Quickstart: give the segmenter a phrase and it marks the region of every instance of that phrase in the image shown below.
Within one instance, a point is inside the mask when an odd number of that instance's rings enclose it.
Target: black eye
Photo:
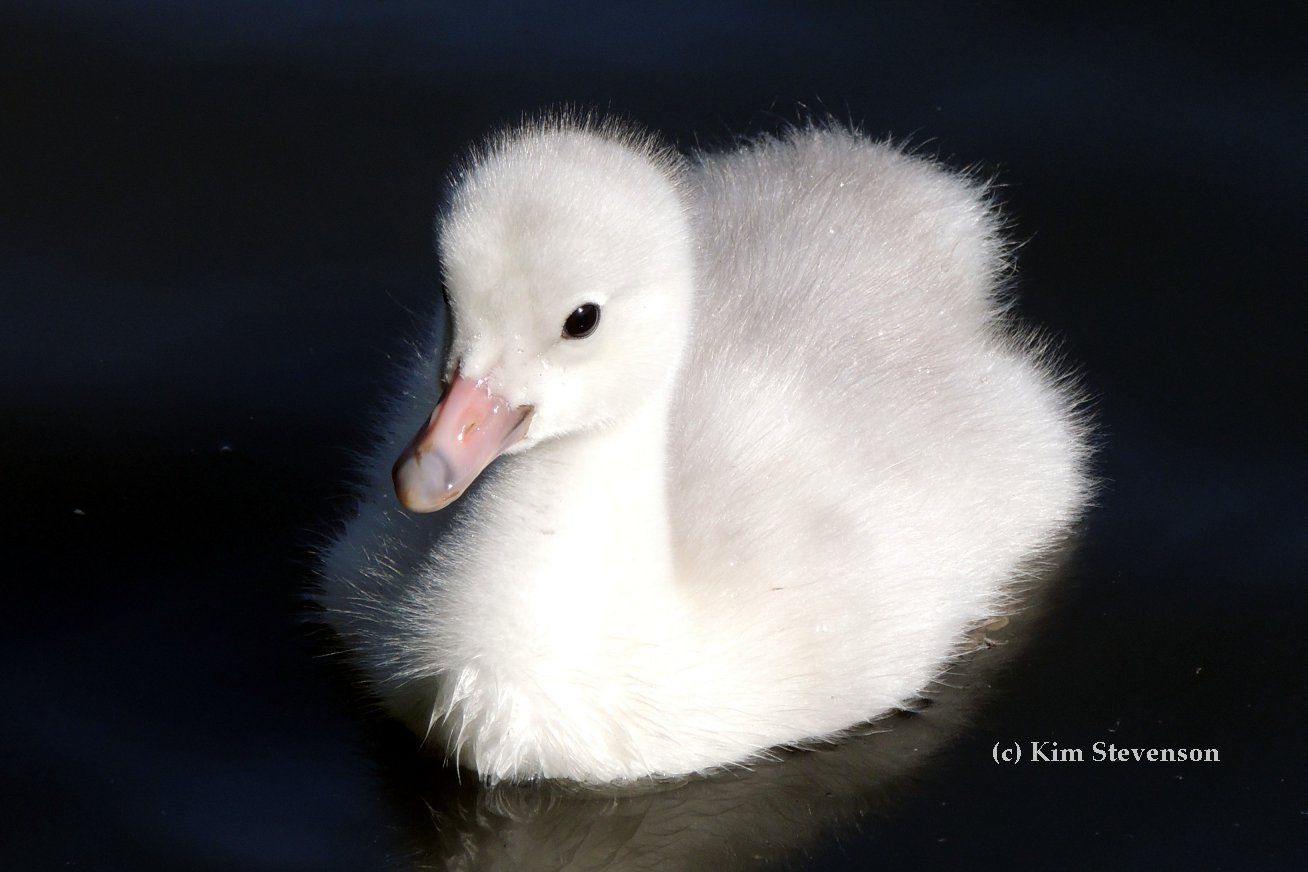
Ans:
[[[600,308],[597,304],[587,303],[578,307],[568,316],[563,326],[563,336],[572,339],[580,339],[589,336],[595,329],[598,324],[600,316]]]

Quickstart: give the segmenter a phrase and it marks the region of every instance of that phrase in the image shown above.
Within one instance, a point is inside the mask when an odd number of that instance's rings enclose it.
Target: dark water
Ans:
[[[930,865],[982,868],[1302,868],[1308,860],[1303,641],[1308,534],[1302,241],[1308,185],[1308,92],[1300,24],[1286,12],[1213,16],[1095,4],[1092,12],[1019,12],[1002,7],[694,4],[641,8],[599,3],[540,11],[521,5],[210,3],[202,8],[123,2],[5,5],[0,15],[0,466],[4,491],[0,757],[0,863],[18,869],[702,868],[764,865],[825,870]],[[299,617],[316,535],[344,508],[342,478],[391,373],[388,355],[434,299],[431,217],[451,158],[490,126],[559,100],[609,108],[638,118],[687,146],[777,126],[803,104],[915,142],[953,164],[995,172],[1018,239],[1023,314],[1062,337],[1097,404],[1104,489],[1072,566],[1053,596],[917,712],[839,748],[649,795],[591,796],[540,788],[486,791],[416,757],[405,733],[367,715]],[[996,765],[995,742],[1218,748],[1220,763]]]

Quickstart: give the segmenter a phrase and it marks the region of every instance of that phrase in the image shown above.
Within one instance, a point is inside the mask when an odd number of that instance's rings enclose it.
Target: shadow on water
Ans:
[[[612,788],[597,788],[562,782],[486,785],[472,774],[413,751],[414,740],[397,725],[369,719],[365,730],[380,779],[380,790],[399,824],[400,854],[393,858],[396,868],[555,870],[733,869],[791,864],[831,837],[856,832],[910,796],[940,753],[970,729],[1001,682],[1006,666],[1042,633],[1070,567],[1069,548],[1046,578],[1027,595],[1018,613],[972,634],[973,647],[912,711],[902,711],[857,729],[843,741],[806,750],[778,752],[777,759],[701,777]]]

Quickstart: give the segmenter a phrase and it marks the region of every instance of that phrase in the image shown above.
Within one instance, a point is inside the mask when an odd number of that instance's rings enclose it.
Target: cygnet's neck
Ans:
[[[667,493],[668,395],[650,397],[635,413],[602,429],[571,435],[537,448],[543,480],[541,512],[551,520],[552,535],[576,563],[568,579],[582,590],[596,582],[611,592],[633,584],[648,588],[649,584],[670,580],[673,568]]]

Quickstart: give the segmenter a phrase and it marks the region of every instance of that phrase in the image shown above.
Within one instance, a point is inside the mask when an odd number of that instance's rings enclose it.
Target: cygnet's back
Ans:
[[[810,128],[699,161],[689,178],[698,241],[699,300],[680,398],[673,403],[670,498],[678,556],[692,596],[712,600],[734,627],[753,625],[761,647],[774,638],[810,652],[800,672],[831,670],[860,685],[859,664],[875,662],[887,680],[875,682],[877,706],[900,703],[933,677],[923,651],[946,649],[964,626],[996,612],[1022,569],[1057,542],[1084,500],[1083,448],[1069,391],[1047,367],[1037,345],[1007,326],[998,294],[1004,247],[982,188],[939,167],[843,129]]]

